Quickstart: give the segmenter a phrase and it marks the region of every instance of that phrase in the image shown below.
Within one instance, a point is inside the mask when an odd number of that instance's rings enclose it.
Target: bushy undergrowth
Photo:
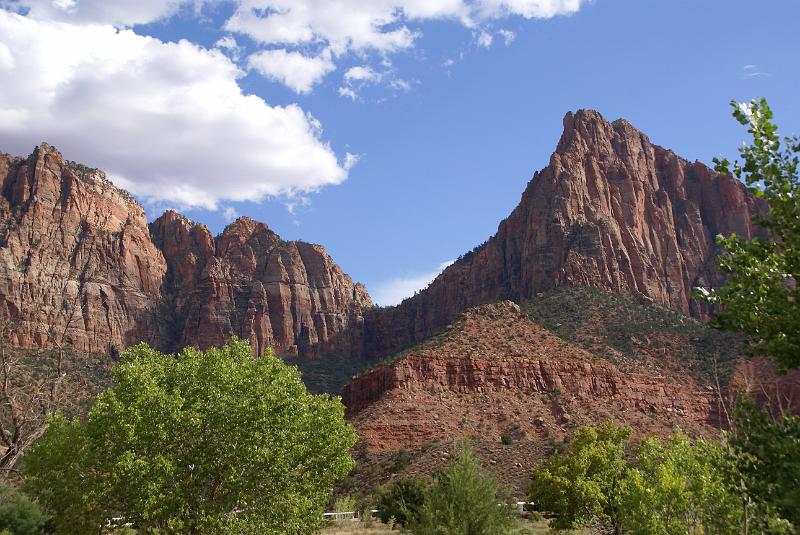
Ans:
[[[641,364],[646,351],[652,354],[672,357],[701,382],[712,383],[718,376],[724,384],[731,377],[735,360],[745,352],[745,338],[738,333],[722,332],[684,315],[656,304],[643,304],[633,296],[608,292],[600,289],[574,286],[565,286],[552,289],[526,303],[525,311],[533,320],[562,338],[578,345],[599,357],[610,360],[621,366]]]

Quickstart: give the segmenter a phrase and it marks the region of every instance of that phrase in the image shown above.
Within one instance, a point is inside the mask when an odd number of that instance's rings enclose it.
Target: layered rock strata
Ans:
[[[688,375],[667,377],[652,371],[624,371],[553,335],[527,318],[513,302],[503,302],[470,309],[439,336],[393,361],[359,376],[344,388],[343,399],[360,435],[372,452],[402,448],[418,448],[424,444],[469,435],[495,440],[507,432],[535,439],[562,438],[578,425],[595,424],[607,418],[633,425],[640,432],[667,432],[677,426],[696,434],[708,434],[721,424],[718,398],[712,388],[701,385]]]
[[[240,218],[226,228],[220,236],[214,238],[205,226],[193,223],[176,213],[169,210],[152,224],[153,239],[167,259],[168,270],[164,286],[165,299],[172,311],[173,331],[172,342],[175,347],[190,345],[205,347],[222,344],[232,336],[251,340],[259,352],[270,346],[278,351],[317,355],[330,351],[350,352],[354,346],[360,348],[363,325],[363,311],[371,307],[369,295],[363,285],[353,282],[335,263],[322,246],[301,242],[285,242],[265,225],[248,218]]]
[[[0,154],[0,318],[7,340],[14,346],[26,348],[50,347],[63,344],[81,351],[113,353],[141,340],[168,351],[188,345],[202,348],[222,344],[233,336],[249,340],[259,353],[270,345],[277,351],[315,355],[329,350],[348,351],[351,346],[362,347],[362,314],[372,304],[364,287],[353,282],[319,245],[284,241],[264,224],[243,217],[228,226],[220,236],[213,237],[209,230],[169,210],[148,228],[144,209],[125,192],[114,187],[102,172],[65,160],[57,150],[43,143],[26,159]]]

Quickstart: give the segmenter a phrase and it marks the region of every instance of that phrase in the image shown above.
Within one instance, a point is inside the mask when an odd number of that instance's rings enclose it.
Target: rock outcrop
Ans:
[[[44,144],[28,159],[0,156],[0,178],[3,182],[0,216],[0,320],[14,326],[12,343],[28,348],[56,343],[55,331],[80,350],[114,352],[134,341],[144,340],[166,349],[217,344],[234,335],[251,340],[257,351],[271,344],[277,351],[311,355],[333,352],[371,359],[421,342],[473,306],[508,299],[521,304],[549,288],[562,285],[583,285],[624,292],[704,320],[709,311],[689,298],[693,285],[716,286],[723,280],[715,268],[715,235],[734,232],[746,238],[757,232],[750,217],[763,208],[741,183],[650,143],[647,137],[623,120],[607,123],[597,112],[582,110],[564,117],[564,132],[547,168],[535,174],[516,209],[499,226],[496,235],[446,269],[428,288],[394,308],[373,309],[365,287],[353,283],[319,245],[282,241],[268,226],[242,218],[218,236],[170,211],[147,228],[143,209],[95,170],[64,162],[58,152]]]
[[[666,376],[655,370],[623,370],[555,336],[529,319],[513,302],[501,302],[470,309],[442,333],[392,362],[361,375],[344,388],[343,399],[361,437],[371,451],[418,448],[424,444],[466,436],[476,436],[499,443],[502,434],[515,434],[533,441],[560,440],[577,426],[595,424],[609,418],[632,425],[639,432],[669,432],[675,425],[697,435],[711,434],[721,424],[718,400],[713,388],[697,383],[688,373]]]
[[[58,150],[43,143],[27,159],[15,158],[0,153],[0,178],[3,184],[0,199],[0,321],[10,345],[26,348],[50,347],[62,343],[81,351],[115,353],[134,341],[143,340],[161,347],[166,342],[159,318],[162,281],[167,269],[164,258],[151,241],[144,210],[124,192],[114,187],[100,171],[65,162]]]
[[[349,352],[353,346],[359,347],[363,321],[363,311],[372,305],[364,285],[354,283],[334,262],[322,246],[301,242],[285,242],[265,225],[248,218],[241,218],[228,226],[219,237],[214,238],[205,226],[193,223],[176,213],[169,210],[152,224],[153,239],[165,256],[169,267],[164,286],[164,294],[172,313],[172,342],[175,349],[188,345],[204,347],[222,344],[232,336],[250,340],[260,353],[268,346],[278,351],[315,355],[334,350]]]
[[[691,163],[650,142],[647,137],[624,120],[607,123],[598,112],[582,110],[564,117],[564,131],[547,167],[534,175],[515,210],[503,221],[494,237],[447,268],[428,288],[394,308],[376,311],[367,318],[366,354],[387,355],[398,348],[418,343],[445,326],[468,307],[505,299],[521,302],[532,299],[545,289],[566,284],[591,286],[635,295],[704,320],[709,311],[689,297],[693,286],[717,286],[722,280],[713,262],[719,251],[715,243],[715,235],[735,232],[746,239],[758,232],[750,220],[753,214],[765,208],[742,184],[729,176],[719,175],[699,162]]]
[[[79,351],[113,353],[141,340],[168,351],[188,345],[203,347],[221,344],[233,336],[249,340],[259,353],[271,345],[276,351],[315,355],[334,348],[346,351],[352,346],[362,348],[363,310],[372,306],[364,286],[353,283],[320,245],[284,241],[264,224],[243,217],[228,226],[220,236],[213,237],[208,229],[169,210],[148,228],[144,209],[125,192],[114,187],[102,172],[65,160],[54,148],[42,143],[27,160],[0,154],[0,319],[9,342],[16,347],[34,348],[65,344]]]

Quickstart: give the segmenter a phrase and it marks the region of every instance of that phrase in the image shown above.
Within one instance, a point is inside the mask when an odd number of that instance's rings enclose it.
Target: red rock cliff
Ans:
[[[517,208],[500,224],[496,236],[446,269],[428,288],[394,308],[376,311],[367,318],[366,354],[385,355],[400,347],[417,343],[444,326],[469,307],[508,298],[517,302],[533,298],[544,289],[564,284],[584,285],[637,295],[704,320],[708,311],[689,298],[693,286],[713,286],[722,282],[713,260],[718,253],[714,236],[734,232],[746,239],[755,233],[750,217],[761,208],[740,181],[715,173],[701,163],[691,163],[650,142],[647,137],[624,120],[607,123],[598,112],[582,110],[564,117],[564,131],[547,167],[533,176]]]
[[[188,345],[208,346],[219,345],[234,335],[251,341],[259,352],[269,346],[281,352],[287,351],[308,354],[320,354],[330,350],[349,351],[354,344],[359,345],[363,310],[372,306],[364,285],[354,283],[331,258],[322,246],[300,242],[285,242],[265,225],[248,218],[241,218],[228,226],[219,237],[214,238],[205,226],[194,224],[170,210],[152,224],[153,238],[166,257],[169,268],[165,283],[165,294],[173,312],[173,344],[177,347]]]
[[[27,348],[65,343],[82,351],[111,352],[121,350],[133,341],[145,340],[158,346],[165,342],[157,319],[162,280],[167,268],[163,257],[151,241],[143,208],[112,185],[101,172],[67,164],[59,152],[43,143],[27,159],[13,158],[0,153],[0,178],[3,184],[0,199],[0,321],[11,344]]]
[[[233,335],[250,340],[260,353],[268,345],[281,352],[286,351],[315,354],[334,348],[346,350],[353,345],[360,347],[362,310],[372,305],[364,286],[353,283],[321,246],[298,242],[285,242],[265,225],[243,217],[229,226],[215,239],[207,228],[169,211],[148,228],[144,210],[129,195],[113,186],[100,171],[66,161],[54,148],[42,143],[27,160],[0,154],[0,321],[11,344],[21,347],[45,347],[63,343],[82,351],[114,353],[140,340],[170,351],[188,345],[203,347],[222,344]]]

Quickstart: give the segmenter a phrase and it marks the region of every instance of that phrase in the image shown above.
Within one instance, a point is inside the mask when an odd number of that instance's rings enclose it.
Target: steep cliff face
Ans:
[[[215,238],[206,227],[194,223],[170,210],[148,227],[144,211],[128,194],[114,187],[100,171],[66,161],[55,149],[43,143],[28,159],[14,158],[0,153],[0,178],[3,182],[0,204],[0,320],[11,345],[22,347],[45,347],[63,343],[82,351],[114,353],[141,339],[164,350],[175,350],[186,345],[205,347],[221,344],[234,335],[251,341],[257,352],[271,346],[277,351],[312,355],[331,350],[348,351],[351,346],[362,347],[362,310],[372,305],[364,286],[353,283],[321,246],[299,242],[285,242],[265,225],[242,217]]]
[[[61,154],[52,147],[42,143],[27,159],[15,158],[0,153],[0,178],[3,184],[0,199],[0,318],[4,334],[12,345],[28,348],[50,346],[63,343],[81,351],[116,353],[133,341],[144,340],[161,346],[165,341],[158,317],[162,280],[167,268],[164,258],[150,240],[144,210],[126,194],[113,186],[101,172],[65,162]]]
[[[372,310],[366,290],[349,279],[320,246],[282,240],[264,225],[243,218],[217,236],[170,211],[150,225],[150,239],[142,208],[114,187],[98,172],[65,163],[55,150],[43,145],[28,160],[0,157],[2,189],[2,318],[19,323],[13,342],[26,347],[53,344],[51,325],[71,331],[68,340],[81,350],[113,351],[141,338],[171,350],[187,344],[206,347],[234,335],[251,340],[258,351],[270,344],[278,350],[314,355],[330,352],[374,358],[423,341],[470,307],[500,300],[529,301],[548,288],[564,285],[581,285],[628,293],[704,320],[708,311],[689,298],[693,285],[714,286],[722,281],[714,266],[716,234],[754,235],[751,215],[762,208],[741,183],[650,143],[647,137],[622,119],[611,124],[591,110],[566,115],[563,134],[547,168],[535,174],[516,209],[500,225],[495,236],[445,270],[426,290],[395,308]]]
[[[651,144],[647,137],[624,120],[607,123],[598,112],[583,110],[565,116],[563,134],[547,167],[533,176],[517,207],[488,242],[447,268],[427,289],[393,309],[376,311],[368,317],[367,354],[386,354],[399,347],[420,342],[471,306],[507,299],[519,302],[531,299],[547,288],[567,284],[582,285],[629,293],[703,320],[708,311],[689,298],[692,286],[715,286],[722,280],[713,263],[718,251],[714,241],[715,235],[735,232],[746,239],[756,233],[750,217],[762,208],[742,184],[728,176],[718,175],[702,164],[687,162],[668,150]]]
[[[169,267],[163,291],[173,311],[172,340],[176,347],[191,345],[206,347],[221,344],[232,336],[250,340],[259,353],[269,346],[278,351],[315,355],[334,350],[349,352],[352,346],[360,344],[364,309],[372,306],[364,285],[354,283],[333,261],[322,246],[300,242],[285,242],[265,225],[248,218],[241,218],[228,226],[220,236],[213,238],[206,227],[192,223],[175,212],[167,212],[152,224],[153,238],[163,252]]]
[[[502,302],[470,309],[442,333],[394,361],[355,378],[343,391],[344,401],[361,437],[372,452],[403,448],[418,448],[424,444],[470,435],[499,443],[501,434],[514,434],[535,444],[552,439],[560,440],[577,426],[595,424],[609,418],[632,425],[639,432],[667,432],[675,426],[699,435],[711,433],[721,422],[714,388],[700,384],[686,373],[663,374],[663,369],[640,367],[624,371],[557,337],[533,322],[513,302]]]

